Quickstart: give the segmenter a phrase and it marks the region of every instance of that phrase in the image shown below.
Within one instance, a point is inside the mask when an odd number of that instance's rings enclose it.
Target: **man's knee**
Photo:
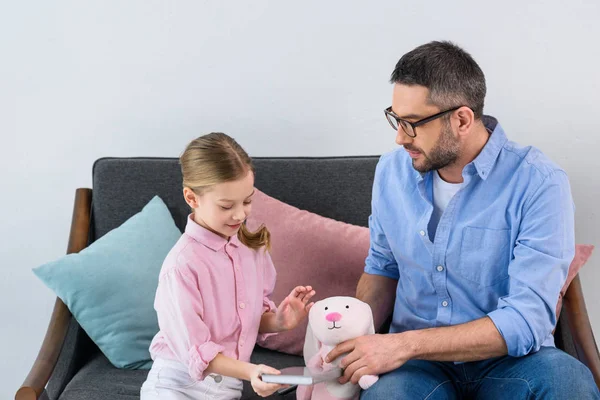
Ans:
[[[453,384],[441,371],[424,361],[411,361],[400,368],[383,375],[380,378],[371,388],[362,392],[360,400],[389,399],[420,399],[437,400],[456,399],[457,397]]]
[[[581,362],[562,351],[554,348],[543,348],[536,354],[531,356],[535,358],[534,367],[536,371],[535,378],[531,380],[532,390],[538,398],[559,399],[600,399],[600,395],[592,374],[588,368]]]

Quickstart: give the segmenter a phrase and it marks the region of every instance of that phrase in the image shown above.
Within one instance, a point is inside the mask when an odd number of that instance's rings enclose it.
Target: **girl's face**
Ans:
[[[232,236],[236,235],[242,224],[250,214],[252,197],[254,193],[254,174],[250,170],[245,177],[238,180],[216,184],[198,195],[188,188],[184,188],[184,196],[187,203],[194,209],[193,216],[195,222],[202,226],[227,239]]]

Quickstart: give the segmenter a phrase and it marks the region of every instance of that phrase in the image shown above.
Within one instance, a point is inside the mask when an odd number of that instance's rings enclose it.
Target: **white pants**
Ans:
[[[146,380],[141,388],[141,400],[202,400],[206,399],[217,400],[236,400],[241,398],[243,385],[241,380],[214,374],[209,375],[203,381],[196,381],[190,376],[186,367],[177,361],[162,359],[155,360]]]

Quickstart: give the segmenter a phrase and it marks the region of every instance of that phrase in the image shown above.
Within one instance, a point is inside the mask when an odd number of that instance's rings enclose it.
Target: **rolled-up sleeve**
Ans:
[[[523,208],[523,215],[514,251],[514,257],[509,265],[509,293],[498,301],[497,309],[488,314],[505,340],[509,355],[517,357],[538,351],[555,327],[557,319],[556,306],[561,288],[565,282],[575,249],[574,234],[574,210],[568,178],[563,171],[554,171],[543,180],[540,186],[526,202]]]
[[[394,279],[399,279],[399,272],[397,263],[391,249],[385,233],[383,230],[379,221],[379,206],[381,195],[381,183],[384,164],[380,161],[377,166],[373,185],[372,196],[372,212],[369,218],[370,246],[368,254],[365,263],[365,273],[383,276]]]
[[[202,296],[193,278],[185,275],[182,271],[175,269],[162,276],[159,282],[155,303],[155,308],[157,312],[159,326],[170,349],[182,364],[187,366],[190,376],[195,379],[200,380],[205,378],[208,365],[224,348],[220,345],[211,341],[211,334],[203,319],[204,310]]]

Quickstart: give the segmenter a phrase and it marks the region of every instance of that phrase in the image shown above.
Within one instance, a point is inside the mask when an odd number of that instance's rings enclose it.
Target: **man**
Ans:
[[[380,380],[362,394],[362,399],[445,399],[468,398],[513,399],[599,399],[600,395],[589,370],[580,362],[554,347],[553,330],[557,321],[556,304],[574,254],[574,214],[569,182],[565,172],[536,149],[510,142],[496,119],[482,114],[486,87],[483,71],[467,52],[449,42],[430,42],[402,56],[392,73],[393,93],[392,106],[384,111],[396,134],[396,143],[404,147],[381,157],[375,175],[370,222],[371,244],[364,273],[357,287],[357,297],[370,304],[375,314],[377,327],[394,310],[389,334],[366,336],[340,344],[329,355],[330,361],[347,352],[341,362],[345,372],[340,382],[356,381],[365,374],[380,374]]]

